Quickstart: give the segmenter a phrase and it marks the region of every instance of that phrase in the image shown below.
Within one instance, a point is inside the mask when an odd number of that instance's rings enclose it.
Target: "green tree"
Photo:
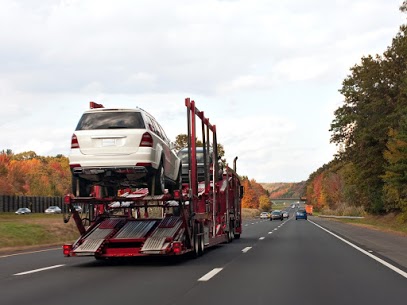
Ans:
[[[387,161],[386,171],[383,177],[385,184],[384,186],[385,200],[387,210],[399,210],[403,213],[402,217],[404,221],[407,221],[407,145],[407,116],[404,116],[400,123],[399,131],[390,130],[389,134],[390,138],[387,145],[387,149],[384,154],[384,156]]]

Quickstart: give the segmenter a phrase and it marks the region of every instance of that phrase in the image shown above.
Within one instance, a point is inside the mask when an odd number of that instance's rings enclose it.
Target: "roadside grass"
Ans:
[[[254,218],[259,217],[259,216],[261,212],[259,209],[256,209],[242,208],[242,217],[243,219]]]
[[[41,246],[61,245],[66,242],[71,242],[78,238],[79,234],[72,220],[66,225],[63,221],[62,215],[50,215],[40,214],[18,215],[11,213],[0,213],[0,252],[7,252],[11,250],[21,250]]]
[[[354,225],[366,227],[372,229],[389,232],[397,233],[401,235],[407,236],[407,223],[400,220],[400,218],[395,213],[389,213],[391,214],[375,216],[377,215],[365,215],[363,219],[335,219],[335,220]]]
[[[272,210],[283,210],[287,208],[288,207],[290,207],[290,205],[286,204],[285,205],[281,203],[275,204],[275,202],[272,206]]]

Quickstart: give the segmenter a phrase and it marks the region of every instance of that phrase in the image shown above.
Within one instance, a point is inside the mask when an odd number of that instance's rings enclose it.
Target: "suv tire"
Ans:
[[[148,180],[148,188],[150,195],[160,195],[164,193],[165,189],[165,175],[164,171],[163,162],[161,161],[156,171],[152,174]]]

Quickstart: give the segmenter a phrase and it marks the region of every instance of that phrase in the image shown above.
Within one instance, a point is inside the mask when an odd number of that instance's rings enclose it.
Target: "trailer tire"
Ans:
[[[192,258],[196,258],[203,255],[204,249],[204,242],[203,237],[201,233],[201,226],[199,223],[195,223],[193,229],[194,227],[193,234],[193,242],[192,240],[193,245],[192,246],[193,250],[191,254],[192,254]]]
[[[200,249],[199,251],[200,245],[200,240],[199,235],[198,235],[196,230],[194,230],[193,241],[193,258],[195,258],[199,257],[200,253]],[[197,225],[196,226],[195,224],[194,229],[197,229]]]
[[[240,239],[240,234],[235,233],[234,235],[235,239]]]
[[[202,256],[204,254],[205,246],[204,242],[204,238],[203,231],[204,233],[203,226],[201,225],[199,225],[200,230],[198,231],[200,232],[199,239],[199,256]]]

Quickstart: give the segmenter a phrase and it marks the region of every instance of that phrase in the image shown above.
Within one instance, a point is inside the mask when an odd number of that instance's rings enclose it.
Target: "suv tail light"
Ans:
[[[153,147],[153,139],[151,135],[147,132],[143,134],[142,137],[140,144],[140,147]]]
[[[79,144],[77,138],[75,134],[72,135],[71,144],[71,149],[78,148],[79,148]]]

